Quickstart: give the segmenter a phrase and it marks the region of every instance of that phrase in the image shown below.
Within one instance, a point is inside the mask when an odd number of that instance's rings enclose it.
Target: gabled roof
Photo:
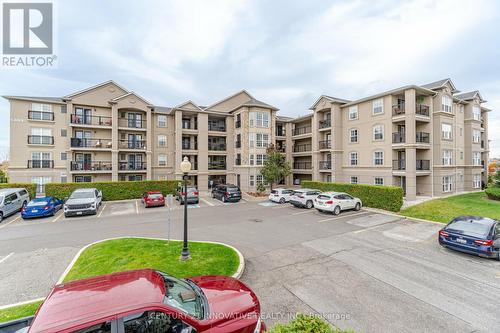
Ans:
[[[144,103],[148,105],[152,105],[151,103],[134,92],[129,92],[125,94],[117,97],[111,100],[111,101],[115,102],[120,100],[129,96],[133,96],[139,99],[144,102]]]
[[[276,121],[285,122],[289,122],[293,120],[295,118],[284,116],[276,116]]]
[[[203,109],[195,103],[193,101],[189,100],[179,105],[174,107],[174,109],[179,109],[184,107],[190,104],[193,105],[193,106],[201,111],[203,111]]]
[[[433,90],[436,89],[437,89],[444,87],[448,82],[452,88],[452,93],[459,92],[459,89],[458,91],[450,78],[446,78],[438,81],[432,82],[427,84],[421,85],[421,87]]]
[[[240,105],[243,106],[251,106],[262,107],[271,109],[275,110],[279,110],[279,109],[264,102],[258,100],[254,98],[251,98],[249,101],[242,104]]]
[[[314,104],[308,109],[313,110],[320,101],[324,98],[328,100],[333,103],[337,103],[342,104],[352,102],[348,100],[335,97],[326,95],[321,95],[314,103]]]
[[[212,104],[205,108],[206,109],[210,109],[232,98],[239,95],[240,94],[245,94],[249,97],[249,101],[250,100],[255,98],[245,90],[244,89],[240,91],[223,99]]]
[[[87,92],[92,90],[97,89],[104,86],[109,84],[113,84],[123,91],[128,92],[128,90],[124,88],[112,80],[110,80],[99,84],[85,89],[71,94],[69,95],[64,96],[65,99],[69,99],[76,96]]]
[[[169,107],[159,106],[154,106],[153,108],[154,112],[162,114],[171,114],[173,108]]]
[[[4,98],[8,100],[12,99],[17,100],[22,100],[38,102],[44,102],[57,103],[64,104],[64,102],[62,98],[58,97],[42,97],[24,96],[1,96]]]
[[[471,100],[477,97],[479,97],[480,101],[482,102],[486,102],[482,97],[479,91],[475,90],[476,91],[472,91],[464,93],[459,94],[455,94],[454,97],[459,99],[465,101]]]

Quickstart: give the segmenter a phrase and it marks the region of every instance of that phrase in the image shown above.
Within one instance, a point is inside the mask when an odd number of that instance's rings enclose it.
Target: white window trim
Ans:
[[[353,106],[350,106],[349,108],[348,115],[349,120],[357,120],[359,118],[358,107],[357,105]],[[355,117],[351,117],[354,113]]]
[[[446,123],[441,123],[441,127],[442,139],[448,140],[452,140],[453,138],[452,131],[453,133],[453,128],[452,124]],[[448,127],[449,125],[449,131],[445,131],[444,128],[444,127]]]
[[[383,98],[381,98],[372,101],[372,115],[379,115],[384,114],[384,102]],[[379,112],[375,112],[376,108],[377,109],[380,108],[380,110]]]
[[[166,166],[167,164],[167,155],[163,154],[159,154],[158,157],[158,166]]]
[[[384,125],[378,124],[377,124],[373,126],[372,131],[372,137],[374,141],[383,141],[385,136],[384,133]],[[375,136],[376,136],[376,129],[379,128],[380,128],[380,133],[382,137],[377,139]]]
[[[451,97],[447,95],[443,95],[442,97],[441,106],[441,111],[449,113],[453,113],[453,101]]]
[[[358,176],[350,176],[350,183],[353,184],[357,184],[359,183],[359,179]],[[355,179],[355,181],[352,180]]]
[[[384,178],[382,177],[374,177],[374,185],[376,185],[383,186],[384,184]],[[377,184],[377,180],[381,180],[381,183],[379,184]]]
[[[373,165],[376,166],[383,166],[384,164],[384,151],[378,150],[373,152]],[[376,156],[379,153],[381,153],[381,164],[377,164],[377,160],[378,160]]]
[[[453,182],[452,181],[452,177],[450,176],[443,176],[442,179],[442,191],[443,193],[447,193],[452,191],[452,186]]]
[[[452,165],[453,161],[453,154],[452,150],[446,149],[445,148],[442,152],[442,165],[447,166],[448,166]]]
[[[472,115],[474,120],[478,120],[479,122],[481,119],[481,108],[479,106],[475,105],[472,108]]]
[[[359,130],[356,128],[351,128],[353,129],[349,129],[349,143],[358,143],[359,141]],[[352,141],[352,132],[355,131],[356,131],[356,141]]]
[[[160,128],[166,128],[167,126],[167,116],[165,115],[158,115],[157,122],[157,126]],[[162,123],[164,123],[164,126],[159,125]],[[163,119],[165,120],[160,120]]]
[[[158,135],[157,139],[157,143],[158,147],[162,147],[161,148],[167,147],[167,136],[165,135]],[[164,141],[164,145],[161,144],[161,142],[162,142]],[[161,140],[163,139],[164,137],[164,140]]]
[[[349,157],[349,165],[352,166],[357,166],[359,163],[359,156],[358,152],[350,152]],[[355,159],[351,158],[353,157],[353,154],[355,154]],[[355,164],[351,163],[355,160],[356,163]]]
[[[482,184],[481,178],[481,174],[474,174],[473,177],[473,185],[472,183],[473,188],[478,189],[480,189]]]

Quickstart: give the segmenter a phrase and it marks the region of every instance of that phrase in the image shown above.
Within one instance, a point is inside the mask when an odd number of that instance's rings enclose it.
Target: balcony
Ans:
[[[118,145],[119,149],[126,149],[141,150],[145,150],[146,148],[146,141],[144,140],[119,140]]]
[[[54,168],[54,161],[52,160],[28,160],[27,167],[29,169],[50,169]]]
[[[429,106],[421,104],[416,104],[415,107],[415,113],[419,115],[429,117],[430,113],[430,109]],[[400,104],[396,105],[392,105],[392,115],[395,116],[400,116],[405,114],[405,104]]]
[[[209,117],[208,122],[208,129],[209,131],[220,132],[226,132],[226,123],[225,119],[213,118]]]
[[[70,143],[72,148],[85,148],[106,149],[111,149],[112,147],[112,140],[110,139],[80,138],[71,138],[71,143]]]
[[[100,116],[82,115],[72,114],[71,117],[71,124],[83,125],[102,126],[111,126],[112,124],[112,118],[107,116]]]
[[[430,143],[430,134],[426,132],[416,132],[416,143]],[[392,139],[392,143],[397,144],[401,143],[405,143],[405,133],[401,132],[394,132],[393,135]]]
[[[50,121],[54,121],[54,112],[38,111],[29,110],[28,113],[28,119],[33,120]]]
[[[224,170],[226,169],[226,165],[225,161],[209,161],[208,164],[208,170]]]
[[[417,104],[416,107],[416,114],[423,116],[429,117],[430,113],[430,109],[429,106],[421,104]]]
[[[430,143],[430,134],[425,132],[417,132],[416,135],[416,142],[419,143]]]
[[[430,160],[416,160],[416,170],[419,171],[429,171],[430,169]]]
[[[286,152],[286,146],[282,145],[283,146],[275,146],[275,150],[279,152],[284,153]]]
[[[300,170],[308,170],[312,169],[312,163],[310,162],[294,162],[293,165],[293,169]]]
[[[416,162],[416,171],[429,171],[430,169],[430,160],[425,160],[417,159]],[[393,160],[393,170],[398,171],[405,171],[406,169],[406,160]]]
[[[225,151],[226,149],[226,144],[224,143],[211,143],[209,142],[208,146],[208,150],[211,151]]]
[[[185,141],[187,142],[182,142],[182,150],[197,150],[197,142],[193,142]]]
[[[394,132],[396,133],[392,133],[392,142],[396,144],[403,143],[405,143],[405,133],[401,132]]]
[[[183,120],[182,123],[182,129],[191,130],[197,130],[197,122],[188,120]]]
[[[276,136],[281,137],[285,137],[286,135],[286,130],[283,128],[277,128],[275,134]]]
[[[312,148],[311,144],[300,144],[298,145],[294,145],[293,150],[294,153],[306,152],[310,152],[312,149]]]
[[[319,121],[319,129],[330,128],[331,126],[331,119],[327,119],[325,120]]]
[[[28,135],[28,144],[45,145],[54,145],[54,137],[52,136],[31,135],[30,135]]]
[[[147,170],[147,166],[146,162],[119,162],[118,164],[120,172],[121,171],[138,171]]]
[[[111,171],[112,169],[112,162],[110,161],[95,161],[87,162],[75,161],[71,161],[70,166],[70,170],[73,171]]]
[[[295,136],[307,134],[311,133],[311,128],[310,126],[307,126],[303,127],[299,127],[294,129],[293,132],[293,136]]]
[[[320,161],[319,164],[319,170],[330,170],[332,169],[332,165],[331,161]]]
[[[235,148],[241,148],[241,141],[236,141],[235,144]]]
[[[406,170],[406,161],[404,160],[393,160],[393,170],[402,171]]]
[[[119,127],[137,129],[145,129],[146,127],[146,121],[141,119],[142,118],[119,118],[118,121],[118,125]]]
[[[320,150],[327,149],[331,149],[331,140],[326,140],[324,141],[319,141],[319,148]]]
[[[405,104],[404,103],[402,104],[393,105],[392,108],[392,114],[393,116],[397,116],[404,115],[405,113]]]

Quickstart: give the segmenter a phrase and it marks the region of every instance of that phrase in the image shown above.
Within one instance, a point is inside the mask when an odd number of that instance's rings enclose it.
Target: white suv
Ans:
[[[269,200],[275,202],[282,204],[288,202],[289,202],[290,198],[294,191],[290,189],[277,188],[272,190],[269,196]]]
[[[312,189],[299,189],[294,191],[290,198],[289,202],[296,207],[304,207],[308,209],[310,209],[314,207],[314,201],[319,194],[321,193],[321,191]]]
[[[314,207],[321,212],[330,212],[337,216],[341,211],[351,209],[358,211],[362,208],[362,201],[358,198],[352,197],[351,195],[341,192],[324,192],[317,196],[314,203]]]

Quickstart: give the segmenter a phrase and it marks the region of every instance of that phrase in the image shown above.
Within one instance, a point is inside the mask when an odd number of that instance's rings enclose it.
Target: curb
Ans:
[[[428,220],[418,218],[410,217],[394,213],[379,209],[366,207],[363,207],[364,210],[370,211],[376,213],[392,216],[398,217],[402,219],[411,220],[422,222],[437,224],[443,226],[447,224],[445,223],[444,223]]]
[[[45,300],[45,297],[41,297],[43,298],[31,299],[33,300],[24,301],[16,303],[0,306],[0,310],[6,309],[7,308],[19,306],[35,302],[37,301],[41,301]]]

